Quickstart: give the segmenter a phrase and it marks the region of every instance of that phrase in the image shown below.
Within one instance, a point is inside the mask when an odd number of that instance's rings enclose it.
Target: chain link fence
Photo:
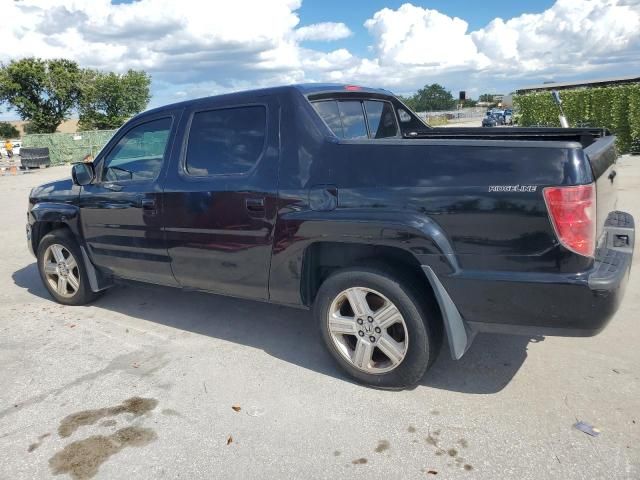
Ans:
[[[97,130],[72,133],[34,134],[28,134],[23,137],[22,147],[33,147],[48,148],[52,165],[57,165],[82,161],[86,155],[91,155],[94,157],[111,138],[117,130]]]

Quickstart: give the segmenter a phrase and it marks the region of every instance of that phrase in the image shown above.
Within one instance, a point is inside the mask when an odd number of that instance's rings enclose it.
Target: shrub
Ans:
[[[617,137],[617,145],[620,152],[625,153],[630,152],[634,139],[640,139],[640,84],[625,85],[591,88],[583,88],[561,91],[564,111],[572,127],[583,126],[603,127],[612,131]],[[524,126],[543,125],[560,126],[558,117],[559,111],[553,100],[550,92],[536,92],[514,96],[514,103],[519,111],[519,125]]]

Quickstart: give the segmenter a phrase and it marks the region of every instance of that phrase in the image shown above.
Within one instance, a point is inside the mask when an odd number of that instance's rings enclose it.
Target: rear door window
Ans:
[[[189,133],[185,166],[188,174],[198,176],[242,174],[249,172],[257,163],[265,147],[266,129],[266,108],[262,106],[247,106],[224,109],[198,112],[194,114]]]

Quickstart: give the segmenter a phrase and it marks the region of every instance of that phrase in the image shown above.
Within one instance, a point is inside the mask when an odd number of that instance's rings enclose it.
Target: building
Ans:
[[[627,84],[640,83],[640,76],[636,75],[631,76],[607,78],[602,79],[567,82],[546,82],[542,84],[525,87],[521,88],[516,91],[517,94],[524,94],[545,91],[571,89],[597,87],[614,86]]]

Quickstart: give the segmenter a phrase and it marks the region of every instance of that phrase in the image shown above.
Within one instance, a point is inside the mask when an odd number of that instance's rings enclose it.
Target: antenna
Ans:
[[[559,119],[562,128],[569,128],[569,124],[562,107],[562,101],[559,93],[557,90],[553,90],[551,93],[555,104],[558,106],[560,112]]]

